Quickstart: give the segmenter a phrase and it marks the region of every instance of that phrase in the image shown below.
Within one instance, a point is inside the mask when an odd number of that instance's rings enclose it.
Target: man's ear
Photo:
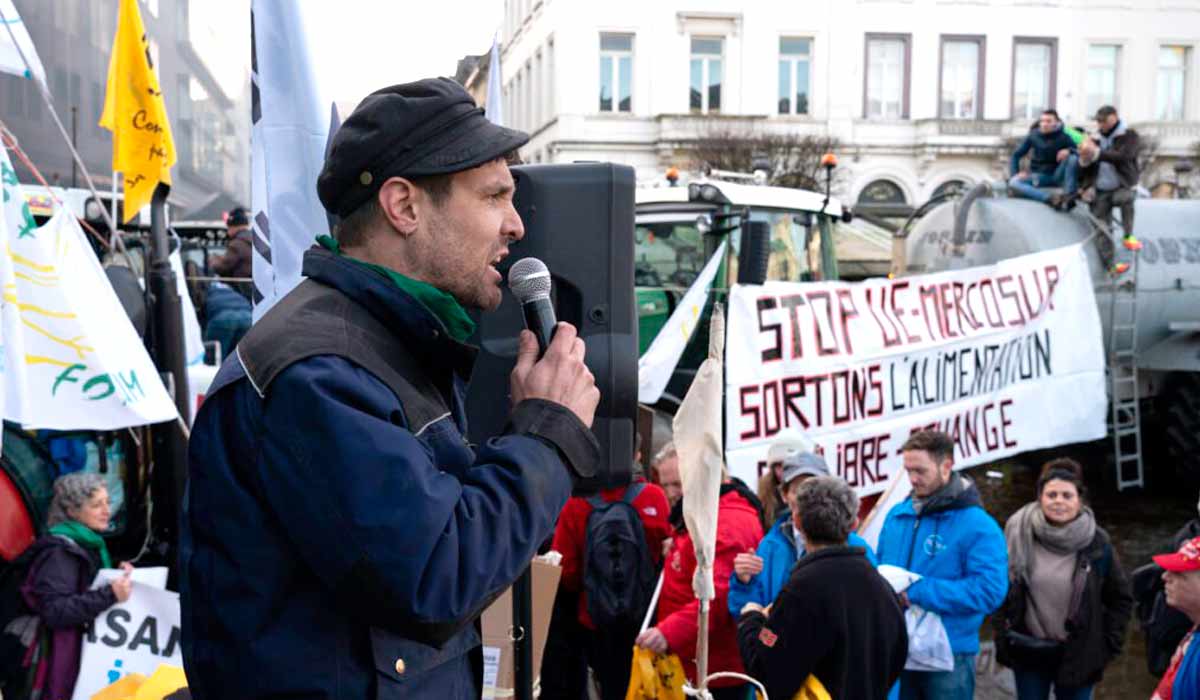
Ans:
[[[384,217],[401,235],[408,236],[417,231],[418,219],[418,200],[421,194],[416,186],[410,181],[401,177],[393,177],[385,181],[376,195],[379,206]]]

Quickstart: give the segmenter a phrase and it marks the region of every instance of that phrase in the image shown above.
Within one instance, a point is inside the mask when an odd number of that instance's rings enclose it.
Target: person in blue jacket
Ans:
[[[795,535],[799,514],[794,505],[794,496],[800,484],[814,476],[831,476],[823,457],[811,452],[791,451],[783,459],[782,481],[785,500],[788,506],[760,542],[755,551],[738,554],[734,561],[734,572],[731,577],[728,598],[729,611],[735,619],[740,617],[743,607],[752,602],[764,608],[774,602],[788,580],[795,564],[805,553],[803,541]],[[851,531],[846,545],[865,548],[867,558],[873,566],[877,564],[874,551],[856,532]]]
[[[573,477],[594,475],[600,450],[590,427],[600,395],[584,362],[584,344],[570,324],[560,324],[542,359],[534,335],[522,330],[510,385],[512,409],[506,429],[477,445],[468,442],[464,413],[465,386],[477,351],[465,343],[474,326],[465,309],[494,310],[502,299],[497,265],[525,231],[514,206],[509,157],[529,136],[491,124],[460,85],[443,77],[385,88],[367,97],[336,132],[316,187],[322,205],[340,218],[334,234],[303,254],[303,281],[256,322],[223,365],[193,425],[180,542],[181,648],[191,695],[198,700],[297,698],[480,698],[483,667],[478,615],[526,569],[570,495]]]
[[[971,481],[953,470],[954,443],[950,435],[937,431],[915,432],[902,446],[904,468],[912,488],[912,495],[891,509],[879,534],[878,563],[897,566],[923,576],[901,595],[902,606],[915,605],[939,615],[947,631],[955,665],[953,671],[937,672],[905,671],[901,677],[900,700],[966,700],[973,697],[975,681],[975,656],[979,649],[979,629],[985,616],[996,610],[1006,597],[1008,585],[1006,541],[997,522],[982,508],[978,491]]]

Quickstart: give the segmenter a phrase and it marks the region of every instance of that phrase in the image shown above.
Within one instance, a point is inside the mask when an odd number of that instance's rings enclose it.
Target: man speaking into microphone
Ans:
[[[467,443],[463,398],[476,351],[464,342],[474,329],[465,309],[495,310],[502,299],[497,265],[525,231],[513,204],[514,185],[507,159],[529,136],[489,123],[462,87],[445,78],[383,88],[365,99],[337,132],[315,188],[323,206],[341,219],[333,238],[323,237],[303,258],[304,281],[257,322],[222,367],[194,424],[189,457],[189,483],[180,546],[183,657],[192,695],[199,700],[250,698],[479,698],[483,671],[477,616],[527,566],[571,493],[572,476],[591,476],[597,467],[600,449],[590,428],[600,395],[584,362],[584,345],[572,326],[560,323],[542,358],[533,334],[521,330],[518,360],[510,378],[512,410],[506,430],[478,446]]]

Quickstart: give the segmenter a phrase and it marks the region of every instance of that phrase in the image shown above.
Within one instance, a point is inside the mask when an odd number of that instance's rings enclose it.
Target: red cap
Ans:
[[[1165,570],[1179,573],[1200,570],[1200,537],[1196,537],[1183,543],[1179,550],[1175,553],[1158,555],[1153,556],[1154,562]]]

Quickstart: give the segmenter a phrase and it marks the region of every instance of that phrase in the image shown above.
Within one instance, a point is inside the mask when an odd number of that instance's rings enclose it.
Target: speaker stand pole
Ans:
[[[512,590],[512,609],[514,676],[514,700],[533,700],[532,685],[533,678],[532,659],[532,593],[531,568],[526,568],[514,583]]]

